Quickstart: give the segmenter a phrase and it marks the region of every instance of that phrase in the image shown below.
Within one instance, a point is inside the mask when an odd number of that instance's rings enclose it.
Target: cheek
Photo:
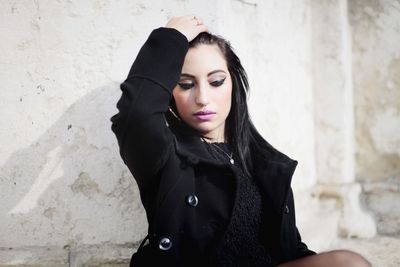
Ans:
[[[190,105],[189,96],[190,95],[185,92],[179,91],[175,93],[174,91],[173,95],[177,109],[180,114],[181,115],[185,115],[185,113],[189,112]]]
[[[228,113],[231,107],[232,91],[232,89],[231,85],[230,85],[225,88],[224,89],[221,93],[219,99],[219,105],[223,107],[223,108],[228,110]]]

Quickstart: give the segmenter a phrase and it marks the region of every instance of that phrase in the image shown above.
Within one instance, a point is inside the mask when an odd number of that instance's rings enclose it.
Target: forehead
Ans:
[[[216,69],[220,69],[227,70],[227,65],[226,60],[220,48],[216,45],[211,45],[201,44],[197,46],[190,48],[186,54],[183,66],[182,72],[186,73],[197,74],[202,74],[203,72],[207,73],[208,72]]]

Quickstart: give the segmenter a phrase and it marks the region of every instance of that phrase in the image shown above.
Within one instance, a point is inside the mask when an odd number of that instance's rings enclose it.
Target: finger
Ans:
[[[197,22],[197,25],[202,25],[203,23],[203,22],[200,18],[196,18]]]
[[[202,23],[204,22],[200,19],[196,17],[195,18],[191,20],[191,24],[192,23],[197,26],[204,24]]]
[[[199,31],[202,32],[208,32],[209,34],[209,30],[207,26],[203,24],[198,26],[199,27]]]
[[[184,16],[180,17],[183,19],[189,20],[194,19],[197,17],[193,14]]]
[[[202,23],[202,19],[199,17],[195,15],[191,15],[187,17],[189,18],[187,19],[197,21],[200,23]]]

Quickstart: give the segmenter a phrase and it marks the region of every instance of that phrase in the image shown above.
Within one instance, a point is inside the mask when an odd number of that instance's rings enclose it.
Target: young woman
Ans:
[[[125,82],[121,85],[122,96],[117,105],[120,112],[112,117],[112,128],[118,139],[121,156],[137,181],[148,222],[148,234],[131,260],[131,266],[278,266],[364,266],[370,266],[361,256],[349,251],[338,251],[316,254],[302,242],[295,223],[294,201],[290,184],[297,162],[278,151],[265,141],[252,124],[248,113],[246,99],[248,84],[246,74],[240,62],[227,41],[209,33],[202,21],[194,16],[172,18],[165,27],[154,30],[140,51]]]

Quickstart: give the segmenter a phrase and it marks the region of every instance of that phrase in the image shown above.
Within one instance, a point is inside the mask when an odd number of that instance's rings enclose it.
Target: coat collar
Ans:
[[[195,165],[200,163],[204,163],[216,166],[227,166],[227,164],[216,161],[211,155],[206,146],[208,145],[203,142],[200,137],[191,135],[190,136],[186,135],[182,135],[180,136],[176,135],[175,142],[175,146],[177,154],[183,158],[189,163]]]
[[[251,153],[253,168],[253,174],[255,179],[258,183],[260,190],[267,199],[267,202],[271,203],[272,207],[276,210],[278,214],[281,214],[286,205],[288,194],[290,190],[292,177],[298,162],[290,158],[286,155],[279,151],[262,138],[261,135],[256,135],[254,141],[250,143],[250,151],[256,151]]]
[[[269,158],[261,158],[264,153],[253,153],[253,170],[255,177],[259,184],[261,190],[278,213],[282,213],[286,204],[289,191],[290,191],[292,177],[298,163],[284,154],[276,150],[271,154]]]
[[[253,151],[258,151],[252,153],[253,169],[254,178],[258,183],[261,189],[261,192],[267,197],[274,207],[280,210],[285,203],[286,198],[290,189],[291,179],[297,165],[297,162],[269,145],[265,140],[258,140],[262,143],[255,144],[255,143],[249,145]],[[186,136],[180,136],[176,135],[175,144],[177,154],[189,163],[195,165],[202,163],[208,164],[221,167],[230,167],[229,164],[217,162],[210,154],[206,147],[206,144],[197,136],[190,135]]]

